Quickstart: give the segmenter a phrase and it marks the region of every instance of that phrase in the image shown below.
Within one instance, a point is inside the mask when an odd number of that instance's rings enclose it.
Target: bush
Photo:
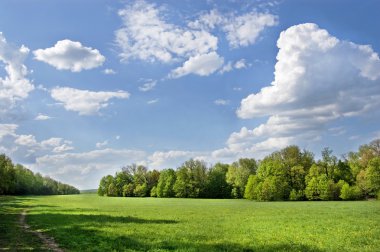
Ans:
[[[291,191],[289,196],[289,200],[294,201],[296,201],[303,200],[305,197],[304,191],[302,190],[296,191],[298,190],[292,189],[292,191]]]

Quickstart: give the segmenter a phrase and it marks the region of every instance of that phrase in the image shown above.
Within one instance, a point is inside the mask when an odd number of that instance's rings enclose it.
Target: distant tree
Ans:
[[[174,185],[174,190],[177,198],[178,197],[191,198],[204,197],[207,180],[207,168],[205,163],[201,161],[197,160],[189,159],[191,160],[186,161],[182,166],[177,169],[176,176],[176,181]]]
[[[3,154],[1,154],[0,157],[0,195],[3,194],[13,194],[15,189],[15,172],[13,164],[10,158]]]
[[[160,174],[156,190],[157,197],[173,197],[175,196],[174,185],[176,181],[176,174],[174,170],[172,169],[165,169],[167,170],[162,170]]]
[[[125,184],[123,187],[123,197],[133,197],[134,195],[134,193],[135,187],[133,183],[128,183],[130,184]]]
[[[126,170],[122,170],[121,172],[116,172],[114,179],[114,183],[116,188],[117,193],[116,191],[117,196],[122,196],[123,194],[123,187],[128,184],[133,183],[133,175],[131,174]]]
[[[157,187],[155,186],[154,185],[150,192],[150,197],[157,197]]]
[[[226,181],[226,175],[228,171],[229,165],[227,164],[217,163],[210,169],[208,173],[206,186],[205,193],[205,197],[210,198],[229,198],[231,197],[231,193],[232,187]]]
[[[377,194],[380,190],[380,157],[375,157],[369,161],[368,166],[366,170],[366,174],[365,176],[370,195],[374,197],[376,197]]]
[[[151,170],[153,171],[148,171],[146,175],[147,184],[148,188],[148,192],[149,192],[153,189],[152,188],[157,186],[159,180],[160,174],[160,172],[156,170]]]
[[[98,189],[98,195],[103,196],[108,196],[110,195],[109,191],[109,187],[112,182],[113,184],[114,177],[111,175],[106,175],[108,176],[104,176],[101,180]]]
[[[247,185],[246,185],[245,189],[244,198],[252,200],[254,199],[256,200],[259,198],[258,193],[261,192],[261,188],[259,187],[260,183],[260,181],[256,175],[251,174],[248,179]]]
[[[229,166],[228,171],[226,175],[226,179],[227,183],[231,185],[233,188],[232,193],[231,193],[234,198],[242,198],[244,194],[245,190],[245,187],[247,183],[249,176],[253,174],[256,174],[257,167],[257,163],[255,159],[243,158],[238,160],[238,161],[233,163]]]
[[[149,196],[148,193],[149,192],[147,183],[143,183],[145,184],[137,184],[133,192],[134,194],[134,196],[139,197],[144,197]]]

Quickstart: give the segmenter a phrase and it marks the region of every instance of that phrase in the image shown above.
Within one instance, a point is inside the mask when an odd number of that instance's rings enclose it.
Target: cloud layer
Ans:
[[[234,13],[222,14],[218,11],[214,9],[207,13],[201,15],[197,20],[189,22],[188,26],[194,29],[211,30],[219,28],[226,33],[226,38],[232,48],[244,47],[255,43],[266,27],[274,26],[278,24],[278,16],[267,13],[261,13],[254,11],[237,16]]]
[[[131,59],[138,59],[152,62],[157,61],[166,62],[170,62],[174,59],[179,58],[188,57],[213,51],[217,49],[218,38],[205,31],[196,31],[178,26],[165,21],[162,8],[158,8],[153,4],[149,4],[143,1],[138,1],[119,11],[119,15],[122,19],[124,26],[115,32],[116,39],[115,40],[121,51],[120,56],[123,61],[127,61]]]
[[[37,157],[42,155],[58,153],[62,153],[74,149],[72,142],[59,137],[53,137],[40,141],[38,141],[34,135],[28,134],[29,135],[22,134],[18,134],[17,131],[19,126],[16,124],[0,124],[0,151],[15,158],[20,162],[27,163],[34,163]]]
[[[9,44],[1,32],[0,33],[0,63],[4,63],[4,67],[6,75],[6,77],[0,76],[0,114],[6,113],[9,109],[13,107],[17,101],[27,98],[29,94],[34,88],[34,86],[26,77],[28,73],[27,67],[23,63],[25,59],[29,53],[29,49],[23,45],[19,48]]]
[[[101,109],[105,108],[109,105],[108,100],[115,98],[124,99],[128,99],[130,95],[128,92],[124,91],[111,92],[101,91],[97,92],[93,91],[76,89],[68,87],[57,87],[51,90],[51,97],[57,101],[62,103],[65,109],[69,111],[74,111],[79,113],[79,115],[93,115],[98,113]]]
[[[44,49],[39,49],[34,51],[35,59],[46,63],[53,66],[59,70],[69,70],[73,72],[79,72],[83,70],[87,70],[101,66],[105,60],[105,56],[101,55],[99,51],[90,47],[84,47],[81,43],[66,39],[59,41],[52,47]]]

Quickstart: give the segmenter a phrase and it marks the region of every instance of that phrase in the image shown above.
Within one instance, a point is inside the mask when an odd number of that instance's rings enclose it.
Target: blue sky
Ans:
[[[200,158],[210,163],[234,161],[241,157],[261,158],[271,152],[292,144],[314,151],[317,157],[323,147],[330,146],[336,155],[341,155],[380,136],[379,122],[380,92],[380,19],[377,12],[380,8],[378,1],[129,1],[0,1],[0,151],[33,170],[84,189],[97,187],[99,179],[106,174],[111,174],[130,163],[144,164],[152,169],[175,168],[188,158]]]

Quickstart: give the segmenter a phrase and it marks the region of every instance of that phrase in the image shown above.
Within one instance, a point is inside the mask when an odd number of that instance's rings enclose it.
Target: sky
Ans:
[[[132,163],[142,164],[151,169],[175,168],[190,158],[201,159],[211,165],[217,162],[230,163],[244,157],[259,159],[272,152],[293,144],[314,152],[317,159],[324,147],[329,146],[337,157],[356,150],[359,146],[380,137],[380,30],[379,1],[336,0],[332,1],[288,0],[269,1],[211,0],[115,1],[85,0],[81,1],[15,0],[0,1],[0,151],[31,170],[83,189],[97,188],[100,178]]]

